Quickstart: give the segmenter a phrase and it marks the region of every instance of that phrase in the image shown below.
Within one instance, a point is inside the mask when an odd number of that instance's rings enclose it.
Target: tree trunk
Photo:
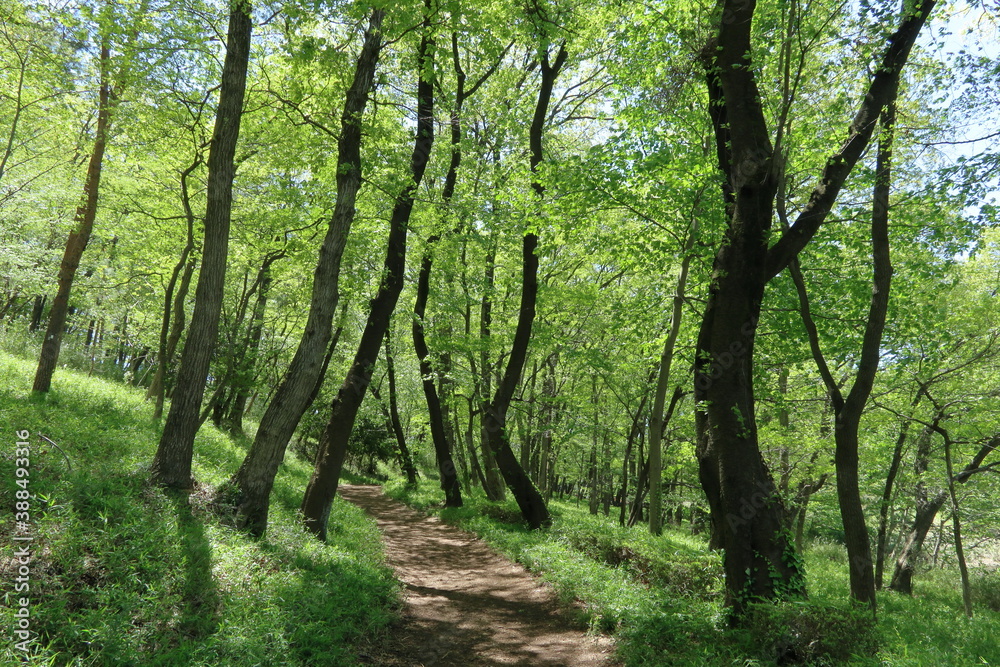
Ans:
[[[352,83],[348,90],[341,120],[341,133],[338,144],[337,196],[334,211],[320,251],[313,282],[309,314],[306,325],[292,361],[263,415],[253,443],[240,468],[229,482],[235,491],[239,525],[253,535],[260,536],[266,531],[269,499],[274,479],[288,443],[308,405],[314,388],[321,379],[322,361],[330,340],[333,316],[339,300],[339,277],[342,257],[355,214],[355,202],[361,183],[361,119],[368,100],[382,43],[381,27],[384,11],[375,9],[372,13]],[[382,338],[381,332],[374,342],[376,355]]]
[[[153,483],[171,488],[190,489],[192,485],[191,468],[194,438],[198,429],[199,413],[212,353],[217,339],[219,319],[224,292],[232,199],[232,189],[235,172],[234,157],[239,134],[246,83],[252,27],[251,9],[247,1],[233,4],[230,14],[218,109],[208,161],[208,181],[202,268],[199,277],[189,333],[182,355],[174,395],[151,471]]]
[[[895,481],[903,458],[903,450],[907,437],[909,427],[911,422],[908,418],[902,422],[884,485],[879,511],[879,519],[876,542],[875,583],[876,590],[881,590],[883,586],[888,530],[888,523]],[[916,408],[922,395],[922,389],[917,392],[911,404],[911,408]]]
[[[936,515],[947,499],[947,495],[944,491],[936,494],[932,499],[928,499],[926,490],[922,481],[917,486],[917,499],[916,514],[912,528],[897,559],[894,573],[889,586],[891,590],[908,595],[912,595],[912,577],[919,559],[923,544]]]
[[[541,412],[541,432],[539,442],[539,458],[538,469],[536,478],[540,491],[547,503],[551,496],[551,485],[550,480],[552,467],[555,460],[552,456],[552,436],[556,421],[555,412],[555,403],[557,391],[556,374],[556,368],[558,361],[558,351],[549,355],[544,363],[544,373]]]
[[[782,168],[772,146],[751,54],[751,29],[756,3],[742,0],[722,0],[716,34],[702,52],[708,75],[709,113],[715,132],[719,166],[725,177],[722,188],[729,224],[725,241],[716,255],[711,286],[697,345],[695,375],[697,450],[701,483],[709,501],[714,536],[725,550],[726,602],[739,618],[750,600],[805,595],[804,574],[785,526],[785,510],[760,453],[755,417],[753,357],[756,329],[766,284],[797,256],[827,217],[848,175],[870,142],[878,117],[890,98],[900,71],[935,1],[922,0],[889,39],[880,64],[870,82],[843,146],[827,161],[821,179],[797,218],[772,247],[768,247],[775,202]],[[844,470],[841,496],[843,513],[853,547],[852,594],[869,601],[866,574],[871,571],[870,553],[865,567],[861,536],[856,534],[860,506],[852,501],[857,481],[847,474],[857,458],[851,456],[850,418],[841,425],[843,446],[838,446],[838,471]],[[848,417],[860,414],[859,401],[852,399]],[[858,382],[858,397],[865,383]]]
[[[387,327],[385,334],[385,352],[389,393],[388,398],[388,404],[390,423],[399,450],[401,466],[407,477],[408,484],[415,485],[417,481],[417,473],[406,440],[402,427],[398,409],[395,369],[391,343],[391,327]]]
[[[421,374],[423,391],[427,405],[432,438],[439,470],[441,487],[445,494],[447,507],[462,507],[460,486],[455,465],[452,456],[453,442],[447,437],[444,412],[435,383],[435,373],[431,361],[424,333],[424,320],[429,290],[429,280],[432,267],[432,257],[429,248],[424,255],[419,273],[412,329],[412,336]],[[436,236],[428,240],[428,244],[439,240]],[[453,151],[452,166],[457,169]],[[449,170],[448,178],[453,178],[453,172]],[[451,193],[447,192],[449,199]]]
[[[480,356],[479,394],[481,398],[480,413],[481,435],[481,449],[485,480],[484,489],[489,500],[494,501],[501,501],[505,499],[505,488],[500,477],[495,457],[491,448],[487,414],[490,410],[490,399],[492,391],[492,374],[493,370],[489,355],[488,346],[491,334],[492,314],[492,293],[495,283],[495,258],[496,248],[494,244],[488,255],[485,274],[486,284],[480,312],[480,338],[482,349]]]
[[[959,504],[955,488],[956,480],[954,475],[951,450],[952,444],[951,437],[945,433],[944,442],[944,449],[948,486],[948,493],[951,500],[953,529],[956,553],[961,578],[964,610],[967,617],[972,618],[973,614],[969,576],[962,540]]]
[[[486,482],[484,473],[475,447],[474,432],[475,417],[474,415],[476,402],[474,397],[469,397],[467,401],[468,409],[464,432],[465,444],[472,469],[470,475],[472,478],[472,486],[485,486]],[[458,412],[455,412],[456,426],[456,432],[460,431],[458,419],[459,419]]]
[[[162,415],[165,397],[168,392],[168,371],[173,362],[177,348],[185,328],[185,319],[184,304],[189,290],[192,277],[197,264],[196,256],[190,256],[186,265],[174,298],[172,309],[173,322],[170,326],[170,330],[165,350],[165,355],[158,366],[153,382],[157,386],[151,385],[150,390],[155,398],[153,419],[160,419]]]
[[[112,110],[115,100],[109,73],[110,63],[110,49],[106,37],[102,41],[99,66],[100,78],[97,125],[93,151],[89,159],[82,202],[76,211],[74,221],[76,228],[68,236],[60,266],[57,293],[51,304],[48,323],[33,384],[32,391],[43,393],[50,391],[52,377],[57,365],[68,312],[71,289],[83,254],[91,236],[97,212],[104,154],[106,148]]]
[[[538,285],[538,259],[535,253],[538,241],[537,235],[529,232],[522,239],[522,284],[520,310],[511,351],[505,371],[491,403],[485,411],[485,427],[489,440],[489,447],[495,457],[500,472],[516,500],[524,518],[532,529],[548,525],[551,519],[543,498],[518,462],[511,448],[506,430],[507,412],[523,369],[535,314]],[[531,172],[536,175],[543,158],[542,135],[555,80],[567,57],[565,45],[560,45],[554,63],[549,58],[548,44],[543,44],[540,57],[541,79],[539,94],[529,134]],[[537,179],[531,184],[539,200],[544,194],[545,188]]]
[[[643,507],[648,490],[649,468],[648,458],[644,458],[642,453],[641,436],[640,437],[639,459],[640,463],[636,484],[636,495],[633,501],[627,524],[629,527],[633,526],[642,521]]]
[[[423,386],[442,487],[446,497],[446,507],[460,507],[462,502],[452,455],[455,445],[455,439],[448,416],[447,400],[443,401],[434,383],[435,371],[430,356],[424,332],[425,313],[430,289],[430,276],[433,264],[433,247],[440,239],[440,235],[435,234],[428,238],[422,261],[417,285],[412,332],[414,347],[419,360]],[[451,34],[453,67],[456,75],[456,91],[455,104],[451,114],[451,157],[442,192],[442,200],[447,211],[454,193],[462,157],[461,149],[462,133],[461,115],[464,102],[495,70],[495,65],[467,91],[465,87],[466,75],[461,64],[457,31]],[[442,374],[441,379],[441,395],[445,395],[444,389],[447,385],[448,359],[444,354],[440,360]],[[473,465],[478,466],[474,458]]]
[[[128,372],[131,378],[130,383],[133,386],[138,386],[140,378],[139,370],[143,364],[147,361],[150,350],[149,346],[144,346],[132,359],[130,363]]]
[[[47,299],[47,295],[37,295],[34,300],[32,310],[31,320],[29,326],[29,332],[33,332],[37,331],[40,325],[44,311],[45,305]]]
[[[889,245],[888,220],[892,145],[898,77],[889,78],[886,104],[881,119],[883,132],[879,137],[871,228],[873,267],[872,293],[860,358],[854,383],[846,399],[842,394],[823,357],[815,324],[812,320],[803,278],[796,262],[792,261],[790,269],[799,295],[802,315],[809,339],[811,349],[829,393],[835,412],[835,462],[838,498],[845,534],[845,539],[850,565],[851,595],[855,600],[867,604],[874,612],[876,582],[870,542],[860,496],[858,462],[858,435],[862,413],[870,395],[880,358],[881,338],[884,329],[890,291],[892,270]]]
[[[180,177],[181,199],[187,224],[187,233],[185,246],[169,280],[164,299],[164,308],[160,336],[157,367],[145,398],[155,398],[153,419],[161,419],[163,408],[166,376],[168,369],[173,362],[174,355],[185,325],[184,304],[196,264],[196,259],[192,254],[194,250],[194,236],[195,216],[191,206],[187,179],[202,162],[202,156],[199,152],[192,164],[182,172]]]
[[[650,468],[649,487],[650,508],[649,528],[652,535],[660,535],[662,531],[662,495],[661,488],[662,466],[662,451],[661,444],[664,425],[663,415],[674,351],[680,330],[687,278],[697,227],[696,217],[688,233],[687,239],[682,250],[683,256],[675,290],[669,333],[665,341],[660,360],[651,416],[649,443],[649,464]]]
[[[390,221],[389,237],[382,278],[378,292],[372,301],[369,316],[353,362],[332,406],[330,419],[320,438],[320,448],[313,473],[303,499],[302,508],[306,528],[320,539],[325,541],[328,516],[336,490],[351,431],[373,371],[382,339],[403,286],[405,270],[405,256],[407,228],[415,197],[429,159],[433,140],[433,43],[430,33],[430,0],[425,0],[424,35],[421,40],[418,54],[417,131],[411,162],[411,181],[397,197]]]
[[[594,379],[594,388],[592,401],[594,405],[594,420],[591,447],[589,457],[588,479],[589,487],[589,497],[588,510],[591,515],[598,514],[599,496],[598,445],[598,397],[596,387],[596,376]]]
[[[916,485],[916,513],[913,526],[897,559],[894,573],[889,586],[891,590],[912,596],[912,577],[926,536],[933,524],[935,516],[949,496],[949,491],[941,491],[929,500],[922,478]],[[942,434],[945,438],[947,448],[946,455],[950,454],[950,435],[937,424],[942,416],[940,412],[933,422],[928,424],[920,436],[914,465],[916,476],[921,477],[928,467],[930,454],[930,432],[935,431]],[[976,473],[993,469],[993,465],[982,466],[983,461],[1000,446],[1000,436],[995,436],[984,444],[966,467],[956,477],[949,472],[948,476],[950,486],[953,482],[964,483]]]
[[[634,463],[632,454],[636,438],[640,430],[640,420],[645,408],[647,397],[643,396],[640,401],[639,407],[633,417],[631,426],[627,440],[625,452],[623,457],[622,474],[622,482],[619,494],[621,499],[619,522],[620,526],[625,527],[626,523],[628,509],[628,484],[630,468],[634,468]]]
[[[255,379],[255,372],[258,362],[258,355],[263,334],[263,324],[271,283],[271,265],[279,258],[284,256],[284,251],[266,256],[256,278],[257,290],[257,298],[251,316],[249,328],[238,353],[239,357],[235,362],[239,369],[233,383],[230,403],[224,418],[226,429],[233,435],[240,436],[244,434],[243,420],[247,402]]]

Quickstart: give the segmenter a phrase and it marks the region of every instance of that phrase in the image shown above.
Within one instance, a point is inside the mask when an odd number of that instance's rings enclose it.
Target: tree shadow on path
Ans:
[[[371,658],[373,664],[401,667],[476,667],[492,665],[611,667],[612,642],[606,637],[590,637],[561,611],[555,593],[518,565],[496,554],[475,536],[416,511],[384,495],[377,486],[340,485],[340,496],[364,509],[377,520],[383,536],[387,558],[405,588],[402,623],[390,637],[383,655]]]

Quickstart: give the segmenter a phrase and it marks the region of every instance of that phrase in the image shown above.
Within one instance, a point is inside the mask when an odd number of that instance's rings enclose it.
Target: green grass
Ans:
[[[38,640],[29,663],[5,641],[0,643],[0,664],[67,665],[356,665],[358,648],[377,639],[392,619],[400,594],[384,560],[375,525],[353,506],[336,500],[331,513],[328,544],[320,544],[303,531],[295,515],[310,469],[290,456],[276,479],[267,538],[257,543],[220,522],[207,506],[212,487],[226,480],[240,464],[246,446],[206,425],[195,442],[194,472],[200,487],[188,500],[150,487],[145,480],[160,433],[140,390],[66,371],[56,373],[52,392],[42,401],[28,395],[35,365],[0,353],[0,505],[10,508],[15,501],[15,430],[31,431],[30,500],[34,539],[30,578],[31,628]],[[13,568],[6,557],[0,561],[0,584],[5,603],[0,616],[6,639],[14,621]],[[0,539],[6,554],[14,547],[7,513]],[[59,448],[40,442],[38,433],[49,437]]]
[[[1000,579],[996,573],[979,573],[974,581],[978,601],[974,620],[964,618],[957,573],[937,569],[919,575],[914,598],[880,592],[878,622],[848,602],[849,580],[844,547],[831,543],[814,544],[805,554],[809,600],[758,606],[738,629],[728,629],[722,602],[721,563],[700,538],[668,528],[660,538],[651,536],[643,525],[623,530],[612,517],[594,516],[570,503],[551,502],[552,528],[530,532],[521,521],[515,503],[489,503],[479,493],[467,494],[464,508],[442,509],[442,495],[431,480],[412,488],[396,478],[384,486],[388,494],[478,534],[498,551],[520,562],[552,584],[565,603],[581,610],[582,620],[592,628],[614,633],[625,665],[654,667],[777,666],[779,653],[791,661],[783,664],[848,665],[859,667],[965,667],[1000,664],[1000,611]]]

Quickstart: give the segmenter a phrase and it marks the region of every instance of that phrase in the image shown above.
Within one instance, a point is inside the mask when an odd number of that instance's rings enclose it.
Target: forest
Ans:
[[[0,0],[0,496],[3,506],[3,665],[1000,665],[1000,132],[1000,4],[995,0],[643,0],[325,0],[252,3],[248,0]],[[601,657],[561,654],[462,632],[465,621],[418,619],[405,551],[459,571],[475,561],[495,573],[494,551],[543,582],[564,624]],[[492,551],[439,552],[434,530],[474,532]],[[495,595],[467,614],[488,632]]]

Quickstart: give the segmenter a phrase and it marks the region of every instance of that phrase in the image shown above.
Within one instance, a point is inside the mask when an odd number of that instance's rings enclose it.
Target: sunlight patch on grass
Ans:
[[[267,539],[257,542],[221,522],[208,506],[212,487],[228,479],[242,460],[248,442],[235,440],[206,424],[195,441],[194,474],[200,486],[190,498],[148,486],[148,468],[160,435],[141,390],[62,370],[56,373],[52,392],[42,398],[29,395],[34,364],[0,353],[0,432],[32,431],[31,482],[34,562],[31,583],[32,630],[38,634],[37,651],[26,665],[258,665],[355,664],[358,643],[374,641],[390,622],[399,599],[398,586],[385,564],[376,525],[354,506],[337,500],[331,513],[330,544],[321,544],[305,532],[295,511],[309,473],[308,467],[290,460],[276,480]],[[13,503],[13,460],[6,450],[0,460],[0,504]],[[6,646],[0,650],[0,664],[19,660],[21,656]],[[13,621],[12,607],[0,609],[0,623],[9,628]],[[4,595],[12,595],[9,572],[3,571]],[[36,434],[48,435],[59,448],[40,443]],[[7,550],[13,544],[6,534],[0,541]]]

